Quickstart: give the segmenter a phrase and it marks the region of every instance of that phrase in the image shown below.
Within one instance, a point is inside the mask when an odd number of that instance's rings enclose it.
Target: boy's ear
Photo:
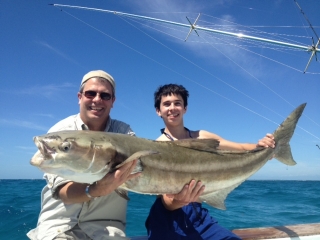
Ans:
[[[157,108],[156,107],[156,112],[159,117],[161,117],[161,113],[159,109]]]

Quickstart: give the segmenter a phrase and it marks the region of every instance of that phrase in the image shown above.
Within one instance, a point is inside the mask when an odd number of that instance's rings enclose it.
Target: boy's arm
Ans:
[[[271,134],[267,133],[262,139],[258,140],[258,144],[248,143],[240,143],[229,141],[217,135],[216,134],[201,130],[199,134],[199,138],[206,138],[217,139],[220,143],[219,145],[219,149],[224,150],[252,150],[256,148],[257,147],[273,148],[275,147],[275,143],[273,134]]]

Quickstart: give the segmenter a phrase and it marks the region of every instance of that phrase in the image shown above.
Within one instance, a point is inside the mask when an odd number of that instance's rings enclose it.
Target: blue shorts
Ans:
[[[218,240],[222,239],[227,240],[240,240],[242,239],[230,231],[220,226],[216,220],[210,216],[208,210],[202,207],[202,203],[192,203],[179,209],[172,211],[167,210],[163,205],[161,198],[157,198],[151,209],[145,225],[146,225],[149,240]]]

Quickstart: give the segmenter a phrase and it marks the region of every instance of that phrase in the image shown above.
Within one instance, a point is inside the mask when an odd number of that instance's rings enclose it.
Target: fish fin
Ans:
[[[131,173],[132,174],[139,173],[143,171],[143,167],[142,163],[140,159],[138,159],[138,161],[135,167]]]
[[[226,188],[225,189],[216,191],[208,194],[202,195],[199,198],[200,200],[205,202],[211,206],[222,210],[226,210],[225,203],[224,203],[226,198],[231,191],[232,191],[242,183],[242,182],[236,184]]]
[[[281,146],[281,147],[277,152],[276,150],[275,158],[281,162],[287,165],[292,166],[296,164],[296,163],[293,158],[290,145],[286,145],[288,146]]]
[[[115,192],[121,197],[129,201],[130,199],[128,196],[127,191],[126,191],[122,189],[115,189]]]
[[[149,150],[144,150],[146,151],[139,151],[133,154],[129,157],[123,162],[114,167],[114,169],[118,169],[119,168],[125,164],[139,158],[154,154],[158,154],[158,152]]]
[[[167,143],[172,144],[182,147],[192,149],[200,151],[213,152],[217,153],[217,147],[218,147],[220,142],[218,140],[214,139],[182,139],[184,140],[180,140],[169,142]]]
[[[293,159],[289,142],[293,134],[296,127],[296,125],[306,105],[306,103],[304,103],[297,107],[283,122],[273,134],[275,139],[276,144],[275,153],[274,157],[280,161],[281,162],[288,165],[295,165],[296,163]]]

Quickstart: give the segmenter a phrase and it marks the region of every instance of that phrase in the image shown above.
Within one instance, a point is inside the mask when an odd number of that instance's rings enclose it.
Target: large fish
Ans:
[[[270,159],[274,157],[283,163],[289,165],[297,164],[293,159],[289,142],[306,104],[302,104],[292,112],[288,118],[282,123],[274,133],[276,144],[274,149],[261,147],[248,151],[234,151],[218,150],[219,142],[213,139],[192,139],[164,142],[159,142],[122,134],[91,131],[60,131],[34,137],[34,141],[39,150],[31,160],[31,164],[38,167],[45,172],[55,174],[70,180],[83,183],[92,183],[99,180],[108,173],[114,171],[122,165],[135,159],[139,159],[135,172],[143,172],[140,176],[125,182],[119,189],[145,194],[155,194],[178,193],[186,183],[192,179],[199,180],[206,186],[204,192],[199,198],[215,208],[225,209],[224,201],[228,194],[257,171]]]

